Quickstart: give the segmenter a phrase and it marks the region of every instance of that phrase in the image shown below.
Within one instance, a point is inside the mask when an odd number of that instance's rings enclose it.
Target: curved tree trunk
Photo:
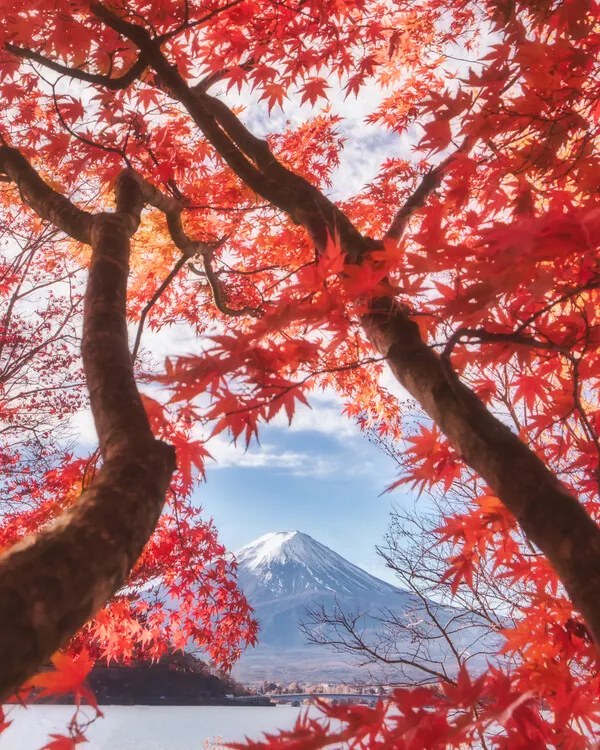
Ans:
[[[82,353],[90,399],[104,463],[90,487],[84,491],[73,507],[38,535],[24,539],[0,559],[0,700],[8,697],[60,647],[122,586],[158,521],[175,464],[174,449],[153,437],[134,379],[126,326],[126,299],[130,238],[137,228],[142,205],[139,185],[126,174],[117,185],[117,213],[92,216],[81,211],[46,186],[18,152],[2,147],[0,155],[0,167],[18,186],[25,200],[41,215],[93,247],[85,299]]]
[[[451,368],[423,341],[417,324],[391,300],[383,298],[373,302],[371,312],[362,318],[363,327],[374,348],[387,359],[390,368],[398,381],[418,402],[445,435],[467,465],[479,473],[516,519],[528,539],[544,553],[556,571],[576,607],[581,611],[596,644],[600,646],[600,529],[581,504],[521,439],[488,411],[477,395],[462,382]]]

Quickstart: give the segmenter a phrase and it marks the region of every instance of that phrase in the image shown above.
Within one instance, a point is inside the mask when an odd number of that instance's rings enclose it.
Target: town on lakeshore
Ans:
[[[295,681],[285,685],[274,682],[265,681],[262,685],[252,688],[257,697],[263,696],[269,698],[271,702],[296,705],[309,705],[318,700],[338,704],[358,704],[373,705],[383,696],[388,695],[393,690],[393,686],[387,685],[378,685],[335,683],[308,683]]]

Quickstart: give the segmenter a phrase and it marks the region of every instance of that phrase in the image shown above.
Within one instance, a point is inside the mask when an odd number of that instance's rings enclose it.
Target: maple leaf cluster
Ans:
[[[586,748],[597,726],[600,683],[593,635],[567,593],[568,583],[532,541],[528,515],[507,509],[503,480],[492,489],[467,460],[483,406],[513,432],[548,468],[593,520],[599,520],[600,414],[596,395],[600,372],[600,273],[598,4],[592,0],[368,2],[364,0],[313,0],[295,5],[270,1],[90,3],[71,2],[8,3],[1,32],[0,90],[7,107],[0,117],[0,138],[19,147],[57,192],[97,211],[109,209],[115,180],[124,167],[135,170],[177,203],[177,212],[147,209],[134,242],[127,303],[146,410],[155,434],[175,446],[178,464],[167,509],[124,589],[72,641],[72,651],[100,658],[152,657],[195,640],[226,668],[257,635],[247,604],[235,587],[235,570],[210,523],[199,517],[192,495],[210,454],[210,437],[225,431],[248,444],[280,412],[290,421],[314,388],[332,388],[344,399],[346,413],[404,466],[397,485],[461,499],[446,506],[436,532],[440,549],[449,550],[439,585],[475,591],[484,569],[519,592],[514,625],[502,629],[509,661],[475,677],[462,669],[453,684],[396,692],[374,709],[322,706],[324,722],[302,717],[294,729],[248,747],[304,749],[346,744],[357,748],[460,747],[469,744],[503,748]],[[58,517],[93,479],[97,460],[74,452],[67,426],[86,401],[76,346],[88,250],[20,207],[25,192],[3,184],[0,357],[2,512],[0,546],[7,547]],[[414,156],[387,158],[361,191],[334,204],[325,196],[344,157],[345,126],[335,107],[339,95],[373,103],[364,127],[414,146]],[[423,348],[399,377],[395,355],[418,335],[445,373],[421,399]],[[158,362],[149,332],[166,332],[180,325],[199,342]],[[374,328],[368,321],[382,300],[391,300],[407,324],[402,338],[380,353],[390,308]],[[242,92],[267,114],[260,139],[245,127],[251,115],[238,106]],[[195,257],[177,255],[174,212],[187,235],[205,243]],[[381,384],[386,359],[411,396]],[[474,408],[455,430],[447,387],[463,408]],[[300,113],[283,124],[279,111],[295,101]],[[532,530],[552,537],[554,517]],[[59,693],[69,680],[44,683]]]

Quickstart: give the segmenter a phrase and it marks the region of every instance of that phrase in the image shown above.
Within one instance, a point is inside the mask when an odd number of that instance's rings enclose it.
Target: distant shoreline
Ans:
[[[176,698],[165,697],[165,699],[144,699],[143,701],[133,700],[130,702],[110,700],[103,699],[98,701],[99,708],[111,706],[133,707],[137,706],[144,707],[155,707],[159,706],[170,707],[205,707],[209,706],[220,707],[276,707],[278,704],[272,701],[265,702],[255,701],[238,701],[234,699],[216,699],[212,701],[209,700],[201,702]],[[39,700],[32,704],[33,706],[72,705],[73,701],[69,696],[61,696],[56,699],[50,700]],[[15,704],[5,704],[7,707]]]

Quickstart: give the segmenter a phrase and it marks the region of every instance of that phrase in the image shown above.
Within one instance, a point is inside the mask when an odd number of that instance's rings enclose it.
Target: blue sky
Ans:
[[[375,545],[381,543],[386,530],[392,505],[410,501],[401,491],[381,494],[397,477],[397,464],[369,442],[353,423],[341,414],[341,405],[333,395],[314,399],[312,409],[300,408],[291,428],[281,421],[261,427],[261,446],[254,444],[246,451],[231,445],[225,437],[208,445],[218,462],[208,462],[207,481],[198,491],[197,500],[215,521],[222,541],[229,549],[235,550],[265,533],[297,529],[312,536],[371,573],[394,581],[375,552]]]

